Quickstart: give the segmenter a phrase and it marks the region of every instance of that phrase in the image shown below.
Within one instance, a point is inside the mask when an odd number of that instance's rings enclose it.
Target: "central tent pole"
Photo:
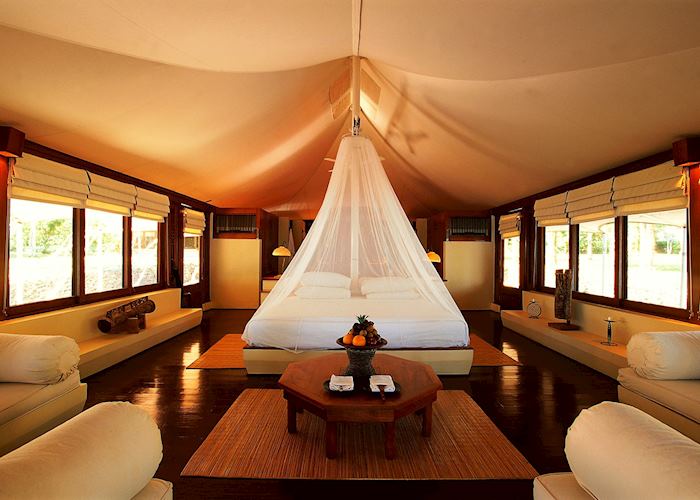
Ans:
[[[352,71],[351,94],[351,107],[353,119],[352,122],[352,131],[353,135],[359,135],[361,106],[360,108],[360,76],[361,72],[360,67],[360,57],[356,55],[352,55]]]
[[[359,211],[360,197],[359,193],[360,185],[359,175],[360,163],[362,159],[360,156],[360,148],[356,146],[352,148],[352,156],[349,170],[351,187],[351,278],[356,285],[359,275],[359,239],[360,235],[359,218]],[[351,102],[353,119],[352,130],[353,136],[359,135],[360,127],[360,57],[355,54],[352,58],[352,69]]]

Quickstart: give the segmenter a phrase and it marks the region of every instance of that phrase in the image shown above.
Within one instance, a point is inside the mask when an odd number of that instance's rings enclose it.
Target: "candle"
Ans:
[[[611,320],[612,322],[612,318],[609,316],[608,316],[606,321],[610,322]]]

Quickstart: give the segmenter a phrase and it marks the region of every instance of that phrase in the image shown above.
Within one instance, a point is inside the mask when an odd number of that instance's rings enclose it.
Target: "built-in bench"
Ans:
[[[514,310],[503,310],[500,315],[504,326],[543,345],[611,377],[617,379],[618,370],[627,366],[626,351],[626,345],[609,346],[601,344],[604,339],[599,335],[582,330],[572,331],[562,331],[549,327],[548,323],[556,320],[544,318],[529,318],[527,312]]]
[[[180,307],[180,289],[172,288],[163,290],[49,312],[0,322],[0,331],[5,333],[63,335],[73,338],[77,341],[81,351],[80,372],[83,378],[100,371],[170,338],[201,324],[202,309],[184,309]],[[156,303],[156,310],[146,316],[146,327],[137,334],[102,334],[97,327],[97,320],[110,309],[143,296],[147,296]]]

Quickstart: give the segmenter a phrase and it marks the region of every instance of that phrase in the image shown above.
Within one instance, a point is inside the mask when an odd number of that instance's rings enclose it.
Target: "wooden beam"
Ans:
[[[700,137],[691,137],[679,140],[673,143],[672,149],[674,164],[677,166],[682,166],[686,167],[700,164]]]
[[[19,130],[6,126],[0,126],[0,154],[1,156],[13,158],[22,156],[23,149],[25,141],[25,134]]]

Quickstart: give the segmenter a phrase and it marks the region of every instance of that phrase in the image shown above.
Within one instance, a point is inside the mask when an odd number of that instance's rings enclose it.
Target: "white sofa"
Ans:
[[[700,331],[688,331],[686,332],[650,332],[637,334],[630,339],[627,356],[629,367],[620,369],[618,373],[618,397],[619,401],[636,407],[656,418],[696,441],[700,443]]]
[[[18,447],[76,415],[83,409],[87,394],[86,385],[80,382],[80,374],[77,369],[80,357],[78,344],[73,339],[59,336],[0,334],[0,456]]]
[[[565,452],[572,472],[541,475],[534,479],[533,494],[535,500],[564,499],[568,500],[647,499],[670,499],[679,500],[700,498],[700,445],[670,427],[638,409],[621,403],[604,402],[587,410],[583,410],[569,429],[566,438]]]
[[[36,439],[0,458],[0,500],[23,499],[59,500],[68,499],[112,499],[165,500],[172,499],[172,483],[153,478],[162,458],[162,443],[159,429],[151,417],[144,409],[126,402],[110,402],[96,405]]]

